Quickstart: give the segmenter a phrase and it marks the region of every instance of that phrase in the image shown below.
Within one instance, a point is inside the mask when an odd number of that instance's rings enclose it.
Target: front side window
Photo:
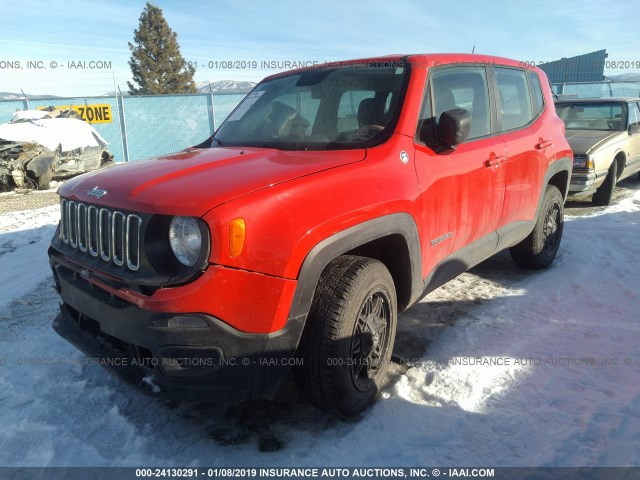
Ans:
[[[467,67],[446,67],[435,70],[430,74],[427,87],[421,107],[416,136],[419,142],[431,145],[436,143],[438,123],[440,116],[443,112],[458,108],[467,110],[471,115],[471,126],[469,140],[490,134],[491,129],[489,100],[487,79],[485,67],[481,66],[471,66]]]
[[[522,127],[532,121],[534,117],[532,113],[531,103],[526,75],[526,71],[507,68],[496,68],[496,77],[500,99],[500,107],[502,115],[502,130],[506,131],[516,129]]]
[[[556,111],[558,115],[564,122],[567,130],[591,130],[614,131],[622,131],[627,129],[626,122],[627,118],[626,103],[612,102],[583,103],[577,102],[556,103]]]
[[[260,83],[232,113],[215,134],[213,140],[213,146],[240,146],[273,148],[291,150],[322,150],[360,148],[375,146],[385,141],[391,136],[398,120],[408,81],[409,67],[402,62],[386,62],[335,68],[330,67],[276,78]]]

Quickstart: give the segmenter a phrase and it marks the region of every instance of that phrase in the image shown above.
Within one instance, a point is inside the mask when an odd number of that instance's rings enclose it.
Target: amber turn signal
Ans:
[[[242,252],[244,246],[246,230],[245,220],[242,218],[238,218],[230,221],[229,232],[229,249],[231,257],[235,257],[239,256]]]

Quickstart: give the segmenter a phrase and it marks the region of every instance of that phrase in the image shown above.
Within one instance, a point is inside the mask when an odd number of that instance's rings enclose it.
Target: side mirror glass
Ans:
[[[466,109],[456,108],[443,112],[440,116],[437,129],[437,140],[440,145],[454,149],[460,144],[467,140],[470,132],[471,124],[471,114]]]
[[[636,134],[640,133],[640,125],[636,124],[634,125],[630,125],[629,128],[629,134]]]

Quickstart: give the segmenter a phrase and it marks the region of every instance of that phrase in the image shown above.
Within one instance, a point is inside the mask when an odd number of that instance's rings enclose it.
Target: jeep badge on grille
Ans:
[[[107,190],[101,189],[97,187],[99,186],[95,186],[93,189],[89,190],[86,191],[87,195],[92,196],[98,198],[100,198],[107,194]]]

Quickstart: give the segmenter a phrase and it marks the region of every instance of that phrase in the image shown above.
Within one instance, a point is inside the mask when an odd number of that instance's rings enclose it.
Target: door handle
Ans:
[[[484,163],[486,167],[496,167],[506,162],[506,157],[504,156],[495,156],[485,161],[485,163]]]
[[[546,140],[540,139],[539,143],[535,145],[535,149],[540,150],[553,146],[553,142],[550,140]]]

